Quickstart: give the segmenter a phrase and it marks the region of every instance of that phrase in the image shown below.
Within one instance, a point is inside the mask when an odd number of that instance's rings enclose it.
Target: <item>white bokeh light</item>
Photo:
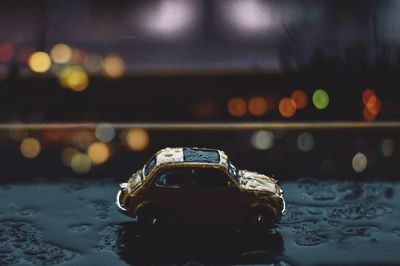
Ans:
[[[195,1],[187,0],[163,0],[161,1],[157,1],[155,4],[147,6],[142,10],[141,15],[140,23],[143,29],[149,34],[157,36],[169,36],[174,37],[186,33],[192,29],[198,17],[199,10],[198,9]]]
[[[363,153],[359,152],[353,157],[352,162],[352,166],[354,171],[357,172],[362,172],[366,169],[367,165],[367,158]]]
[[[254,148],[258,149],[259,150],[266,150],[272,148],[272,147],[274,143],[274,136],[272,132],[270,131],[261,130],[257,131],[252,135],[251,142]]]
[[[224,11],[224,14],[228,22],[239,30],[243,34],[253,34],[257,33],[264,32],[277,24],[277,18],[273,15],[273,11],[270,6],[269,7],[265,1],[255,0],[236,0],[232,1],[228,1],[223,3],[227,5],[223,7]]]

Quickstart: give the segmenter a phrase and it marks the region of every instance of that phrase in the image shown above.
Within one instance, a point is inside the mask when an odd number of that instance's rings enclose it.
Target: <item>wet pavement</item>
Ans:
[[[297,181],[282,183],[287,203],[287,212],[282,221],[275,229],[258,232],[241,231],[220,226],[216,227],[174,227],[156,234],[140,231],[134,222],[117,211],[114,205],[118,182],[108,181],[21,184],[0,185],[0,265],[112,265],[181,264],[185,265],[218,264],[326,265],[353,264],[365,265],[400,264],[398,255],[400,244],[400,184],[388,182],[325,181],[321,182],[314,179],[302,179]]]

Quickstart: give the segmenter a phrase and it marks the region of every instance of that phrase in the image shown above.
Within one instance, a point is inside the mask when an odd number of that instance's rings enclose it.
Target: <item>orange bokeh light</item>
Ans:
[[[235,97],[231,99],[230,99],[228,103],[228,110],[231,115],[236,117],[240,117],[244,115],[245,115],[247,107],[246,101],[243,98],[239,97]]]
[[[367,107],[364,107],[363,112],[363,116],[366,121],[374,121],[376,119],[377,115],[378,114],[374,114],[369,111]]]
[[[291,99],[295,102],[296,106],[296,108],[300,110],[305,108],[307,106],[308,102],[307,96],[305,92],[303,90],[297,89],[298,90],[294,90],[291,95]]]
[[[7,42],[3,42],[5,43],[0,43],[0,62],[6,62],[10,60],[13,57],[14,53],[14,49],[11,43]]]
[[[250,98],[248,102],[248,108],[250,113],[255,116],[259,116],[263,115],[267,112],[268,106],[267,102],[265,98],[260,96],[256,96],[251,98]]]
[[[375,96],[375,99],[373,103],[374,104],[367,104],[366,107],[371,114],[376,115],[381,111],[381,101],[377,98]],[[367,103],[370,103],[371,99],[370,101]]]
[[[61,140],[63,136],[63,131],[59,129],[50,129],[45,131],[44,130],[43,136],[47,141],[56,142]]]
[[[369,89],[365,89],[362,94],[362,98],[364,105],[368,105],[368,103],[371,99],[372,98],[376,98],[376,94],[375,94],[374,90],[367,88]]]
[[[282,98],[279,103],[279,111],[282,116],[286,118],[289,118],[294,116],[296,112],[296,104],[293,99],[289,98]]]
[[[374,90],[368,88],[363,91],[362,96],[362,100],[364,104],[363,116],[365,120],[370,121],[374,121],[381,110],[381,102],[379,98],[377,96]]]

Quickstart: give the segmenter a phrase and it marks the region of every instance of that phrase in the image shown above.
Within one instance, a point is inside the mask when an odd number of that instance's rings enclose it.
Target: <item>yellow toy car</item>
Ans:
[[[154,154],[142,169],[133,174],[127,183],[120,184],[121,188],[117,194],[116,203],[120,211],[130,216],[137,218],[139,223],[144,224],[178,223],[195,224],[219,224],[223,223],[238,224],[269,225],[280,220],[281,216],[285,211],[285,202],[283,198],[283,193],[276,180],[265,175],[245,170],[238,170],[228,159],[227,155],[222,151],[214,149],[194,148],[165,148]]]

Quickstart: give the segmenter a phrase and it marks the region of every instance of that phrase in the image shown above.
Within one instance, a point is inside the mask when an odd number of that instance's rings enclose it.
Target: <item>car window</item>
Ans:
[[[144,176],[146,177],[154,168],[156,164],[156,155],[153,155],[146,164],[144,168]]]
[[[154,183],[154,185],[158,187],[179,188],[183,188],[185,184],[186,176],[187,178],[187,172],[182,169],[175,169],[171,170],[167,170],[160,173],[157,177]]]
[[[218,169],[208,168],[197,168],[191,170],[190,181],[190,186],[194,188],[221,188],[228,187],[228,180],[229,180],[226,174],[222,171]]]
[[[187,162],[195,162],[214,163],[218,163],[220,160],[220,156],[218,151],[214,150],[201,149],[193,148],[184,148],[183,151],[184,161]]]
[[[240,176],[239,171],[237,167],[233,165],[231,161],[228,161],[228,170],[231,175],[235,178],[237,182],[240,182]]]

